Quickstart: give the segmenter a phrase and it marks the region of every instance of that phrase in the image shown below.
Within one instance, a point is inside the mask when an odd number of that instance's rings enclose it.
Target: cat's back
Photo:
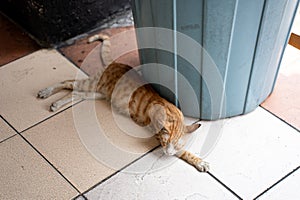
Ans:
[[[118,109],[120,113],[128,114],[128,106],[130,99],[132,95],[137,89],[145,84],[143,80],[136,70],[129,66],[124,64],[118,63],[112,63],[106,68],[102,74],[98,83],[97,91],[105,95],[110,102],[112,103],[113,107]]]
[[[102,73],[100,77],[99,76],[99,81],[97,87],[97,91],[101,93],[106,95],[108,99],[110,99],[117,83],[121,78],[131,70],[132,70],[132,67],[129,66],[124,64],[118,63],[111,63]]]

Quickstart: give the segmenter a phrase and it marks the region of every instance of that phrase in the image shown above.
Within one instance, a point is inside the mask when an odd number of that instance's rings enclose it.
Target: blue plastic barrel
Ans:
[[[171,87],[172,93],[164,87],[156,86],[161,95],[176,103],[179,101],[180,107],[185,115],[207,120],[212,120],[244,114],[254,110],[271,94],[275,83],[283,53],[289,37],[292,23],[296,13],[299,2],[298,0],[132,0],[133,12],[137,35],[141,64],[154,63],[152,67],[146,67],[142,68],[143,75],[147,81]],[[183,34],[204,48],[198,50],[195,45],[184,39]],[[158,29],[148,32],[138,30],[144,27],[153,27]],[[166,65],[174,69],[177,73],[158,67],[162,65]],[[171,32],[166,36],[160,31],[165,28]],[[214,72],[212,63],[217,67],[218,75]],[[186,79],[193,89],[187,88]],[[214,84],[214,80],[219,83],[221,78],[222,84]]]

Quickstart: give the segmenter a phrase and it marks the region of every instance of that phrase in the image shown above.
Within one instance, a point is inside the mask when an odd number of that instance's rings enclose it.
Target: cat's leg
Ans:
[[[47,98],[52,95],[64,89],[68,89],[71,90],[73,89],[73,85],[75,81],[76,80],[68,80],[61,82],[51,86],[43,89],[38,92],[37,97],[40,98]]]
[[[100,75],[96,74],[98,75],[88,78],[90,79],[74,80],[68,80],[58,83],[54,85],[41,90],[41,91],[38,92],[37,97],[40,98],[47,98],[52,95],[64,89],[73,90],[84,92],[92,92],[96,91],[97,84],[100,78]]]
[[[209,164],[197,156],[188,151],[184,150],[182,150],[175,155],[180,158],[182,158],[181,159],[195,167],[195,168],[201,172],[207,172],[209,169]]]
[[[102,94],[98,93],[88,92],[84,92],[72,91],[74,92],[70,93],[64,97],[57,101],[53,103],[52,104],[50,107],[50,111],[56,111],[62,107],[73,101],[86,100],[96,100],[105,98]]]
[[[55,112],[56,111],[65,105],[73,101],[81,100],[75,97],[78,97],[76,96],[73,97],[72,93],[70,93],[68,94],[62,98],[55,102],[51,104],[50,108],[50,112],[51,111]]]
[[[160,140],[164,153],[169,156],[175,155],[191,165],[201,172],[207,172],[209,169],[209,164],[200,158],[193,154],[188,151],[184,150],[177,150],[184,146],[185,145],[177,143],[176,145],[175,145],[171,143],[167,143],[167,145],[165,141],[161,141],[166,139],[164,139]]]

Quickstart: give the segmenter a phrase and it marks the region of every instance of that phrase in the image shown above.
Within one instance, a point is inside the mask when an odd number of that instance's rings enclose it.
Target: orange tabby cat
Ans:
[[[174,105],[158,95],[149,84],[146,84],[138,73],[132,67],[120,63],[112,62],[110,51],[110,41],[107,35],[100,34],[90,38],[89,42],[99,39],[103,41],[101,52],[101,56],[103,63],[107,66],[104,70],[100,70],[96,75],[84,80],[67,80],[42,90],[38,94],[38,98],[46,98],[53,94],[58,92],[63,89],[73,90],[73,92],[52,104],[49,110],[55,111],[73,100],[94,99],[107,99],[117,111],[130,117],[136,123],[141,126],[148,126],[153,132],[163,148],[165,155],[175,155],[197,168],[200,172],[205,172],[209,170],[208,163],[189,152],[183,149],[184,143],[182,138],[185,133],[191,133],[201,126],[200,124],[184,125],[184,117],[181,111]]]

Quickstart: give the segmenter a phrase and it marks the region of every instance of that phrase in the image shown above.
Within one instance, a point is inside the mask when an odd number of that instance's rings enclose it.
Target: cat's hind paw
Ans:
[[[47,98],[52,95],[52,93],[53,89],[51,88],[46,88],[41,90],[40,90],[37,95],[37,99],[38,98],[44,99]]]
[[[209,163],[205,162],[206,161],[202,161],[198,163],[195,167],[201,172],[208,172],[209,170]]]
[[[57,102],[53,102],[55,103],[52,103],[50,107],[50,111],[54,112],[58,110],[60,107],[58,103]]]

